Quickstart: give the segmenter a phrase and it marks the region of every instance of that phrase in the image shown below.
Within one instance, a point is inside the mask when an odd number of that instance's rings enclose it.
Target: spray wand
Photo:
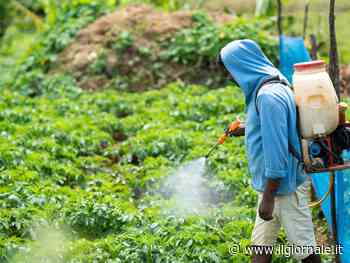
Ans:
[[[225,130],[224,134],[219,138],[217,142],[209,151],[205,157],[206,158],[208,158],[211,154],[218,146],[223,144],[229,136],[233,136],[235,133],[240,127],[242,123],[242,122],[238,116],[237,119],[228,126]]]

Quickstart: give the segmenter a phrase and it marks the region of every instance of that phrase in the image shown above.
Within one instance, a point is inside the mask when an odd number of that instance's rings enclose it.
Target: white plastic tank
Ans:
[[[338,105],[338,99],[332,82],[326,70],[325,62],[321,60],[312,62],[295,64],[294,67],[295,71],[293,77],[293,86],[297,107],[298,105],[301,138],[308,139],[316,138],[328,135],[334,131],[337,127],[339,122]]]

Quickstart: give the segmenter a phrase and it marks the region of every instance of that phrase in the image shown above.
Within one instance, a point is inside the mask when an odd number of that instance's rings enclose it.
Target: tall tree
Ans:
[[[280,36],[283,35],[283,22],[282,24],[283,20],[282,9],[282,4],[281,0],[277,0],[277,19],[278,33]]]
[[[335,0],[330,0],[329,19],[330,43],[330,48],[329,55],[330,59],[329,68],[329,73],[336,91],[338,98],[340,98],[340,76],[337,45],[336,35],[335,18]],[[338,232],[337,224],[336,201],[336,195],[334,187],[335,183],[335,175],[334,170],[331,174],[333,182],[333,188],[331,192],[332,193],[331,198],[331,207],[333,238],[335,245],[338,245]],[[334,262],[340,263],[339,255],[336,253]]]
[[[304,40],[306,38],[308,23],[309,12],[310,2],[308,1],[305,6],[304,13],[303,29],[303,36]]]
[[[330,44],[329,59],[330,57],[329,72],[329,73],[336,91],[336,92],[339,98],[340,95],[340,80],[339,61],[337,43],[336,35],[335,18],[335,0],[330,0],[329,19]]]

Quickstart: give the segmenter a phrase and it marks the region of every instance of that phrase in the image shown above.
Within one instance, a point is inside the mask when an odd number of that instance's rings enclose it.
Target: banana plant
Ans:
[[[4,1],[1,1],[0,4],[0,40],[4,35],[6,31],[7,28],[11,22],[11,17],[9,14],[10,11],[8,2]]]
[[[278,6],[278,2],[280,2],[282,4],[286,4],[290,1],[286,0],[256,0],[256,4],[255,15],[259,17],[264,16],[272,16],[276,15]]]
[[[270,16],[275,15],[276,11],[276,1],[274,0],[256,0],[256,6],[255,15],[259,17],[262,16]]]
[[[9,2],[10,7],[16,10],[21,15],[23,15],[30,18],[34,24],[36,29],[40,31],[44,28],[44,23],[41,17],[27,7],[19,1],[13,0]]]
[[[35,27],[35,29],[39,31],[43,30],[44,26],[44,22],[42,17],[36,13],[31,9],[23,2],[19,0],[11,0],[9,1],[1,1],[0,4],[0,40],[4,36],[7,29],[12,23],[20,23],[24,17],[30,19]],[[38,4],[40,3],[35,3]]]

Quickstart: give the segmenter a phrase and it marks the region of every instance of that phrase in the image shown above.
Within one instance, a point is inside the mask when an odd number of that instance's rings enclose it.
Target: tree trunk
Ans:
[[[329,68],[329,73],[339,99],[340,95],[340,81],[339,62],[337,46],[336,34],[335,21],[335,0],[330,0],[329,20],[330,42],[330,46],[329,57],[330,61]]]
[[[309,10],[310,2],[307,2],[306,6],[305,4],[304,16],[303,31],[303,39],[305,39],[306,38],[308,23]]]

